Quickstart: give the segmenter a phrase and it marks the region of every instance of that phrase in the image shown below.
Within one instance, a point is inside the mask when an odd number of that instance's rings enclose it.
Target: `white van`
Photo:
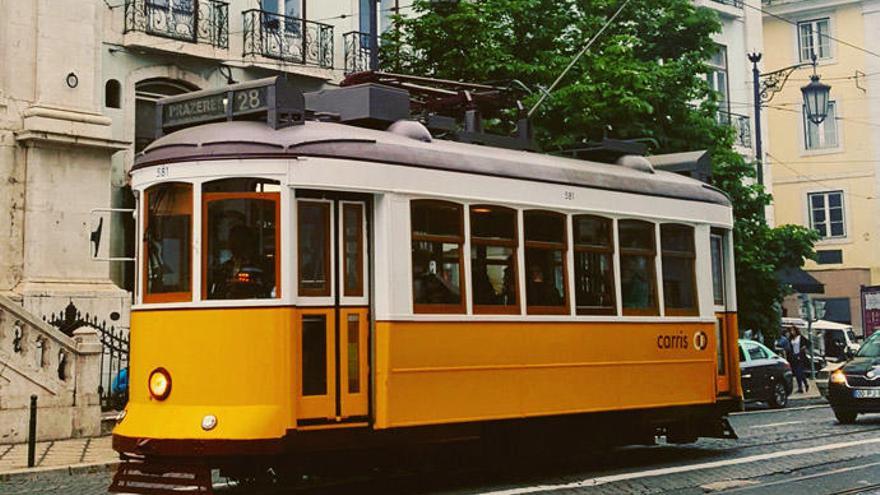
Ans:
[[[844,324],[823,320],[818,320],[812,324],[812,340],[816,346],[815,351],[817,355],[843,360],[857,352],[859,348],[856,336],[851,325]],[[793,327],[797,328],[802,334],[806,334],[807,328],[807,323],[804,319],[783,317],[782,322],[782,329]]]

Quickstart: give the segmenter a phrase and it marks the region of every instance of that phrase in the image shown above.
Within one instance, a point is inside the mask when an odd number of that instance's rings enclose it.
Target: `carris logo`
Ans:
[[[657,338],[657,345],[658,349],[687,349],[689,345],[688,338],[685,334],[680,333],[676,335],[659,335]]]
[[[706,349],[708,344],[708,338],[705,332],[701,331],[697,331],[694,335],[693,340],[694,338],[694,345],[696,349],[701,351]]]

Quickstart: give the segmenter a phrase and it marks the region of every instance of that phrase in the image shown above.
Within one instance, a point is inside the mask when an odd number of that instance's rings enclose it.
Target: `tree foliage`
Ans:
[[[754,166],[734,150],[734,131],[717,120],[717,97],[706,84],[707,61],[717,48],[711,37],[722,27],[714,11],[694,6],[692,0],[633,0],[614,23],[572,69],[532,118],[537,138],[544,149],[551,150],[610,137],[621,139],[647,138],[656,154],[707,148],[713,155],[713,184],[726,192],[734,202],[736,274],[740,327],[755,329],[773,335],[778,327],[778,308],[786,289],[775,279],[776,270],[801,266],[805,257],[812,257],[815,232],[796,225],[769,228],[761,214],[771,198],[754,181]],[[416,0],[410,13],[395,18],[395,26],[383,36],[381,61],[385,70],[447,79],[475,82],[498,82],[532,90],[522,98],[528,108],[538,100],[541,88],[548,88],[574,57],[620,5],[619,0],[498,0],[448,1]]]

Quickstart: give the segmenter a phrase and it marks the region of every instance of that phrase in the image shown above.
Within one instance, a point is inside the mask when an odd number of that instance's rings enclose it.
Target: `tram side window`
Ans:
[[[715,305],[725,305],[725,284],[724,261],[724,250],[723,235],[713,230],[710,239],[712,265],[713,283],[713,301]]]
[[[470,207],[471,259],[471,287],[475,313],[519,313],[519,307],[517,285],[517,247],[518,243],[517,224],[517,211],[508,208],[481,205]]]
[[[620,259],[622,302],[624,315],[655,315],[659,314],[656,291],[656,274],[655,265],[656,249],[655,228],[653,223],[636,220],[620,220],[618,224],[618,233],[620,249]]]
[[[330,244],[331,224],[330,211],[331,203],[324,201],[299,200],[297,204],[298,218],[298,252],[299,294],[303,296],[326,297],[331,295],[331,288],[328,276],[330,272]]]
[[[446,202],[427,200],[413,200],[411,204],[413,295],[414,311],[418,313],[463,313],[465,309],[464,305],[462,249],[463,245],[463,211],[461,205]]]
[[[192,196],[192,188],[191,184],[175,183],[166,183],[153,186],[146,191],[146,221],[144,235],[144,260],[145,280],[144,303],[154,303],[191,301],[191,268]]]
[[[578,314],[615,314],[615,291],[613,267],[613,257],[614,251],[612,235],[612,223],[610,219],[591,215],[579,215],[574,217],[574,257],[575,295]]]
[[[694,227],[676,224],[662,224],[661,229],[661,240],[664,302],[666,315],[694,315],[698,314],[696,289]]]
[[[203,187],[203,196],[205,216],[203,234],[206,243],[204,247],[203,290],[204,297],[211,300],[280,298],[278,256],[280,239],[278,231],[279,217],[279,187],[277,182],[258,179],[228,179],[206,183]]]
[[[525,262],[526,266],[526,299],[529,314],[568,314],[565,264],[567,244],[566,235],[566,217],[558,213],[543,211],[525,211],[524,217]]]

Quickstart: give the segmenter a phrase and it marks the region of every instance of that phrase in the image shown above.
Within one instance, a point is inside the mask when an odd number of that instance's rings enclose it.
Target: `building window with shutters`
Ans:
[[[846,237],[846,233],[844,211],[844,195],[843,191],[829,191],[829,192],[808,193],[808,201],[810,212],[810,227],[816,230],[822,239],[837,239]]]
[[[816,124],[810,121],[806,115],[806,107],[803,108],[803,118],[805,133],[805,146],[806,150],[833,149],[839,147],[839,141],[836,110],[836,103],[832,101],[829,105],[828,113],[826,118],[821,124]]]
[[[798,22],[798,43],[800,59],[801,62],[811,62],[813,55],[819,60],[826,60],[832,58],[831,50],[830,25],[830,18],[822,18],[813,20]]]

